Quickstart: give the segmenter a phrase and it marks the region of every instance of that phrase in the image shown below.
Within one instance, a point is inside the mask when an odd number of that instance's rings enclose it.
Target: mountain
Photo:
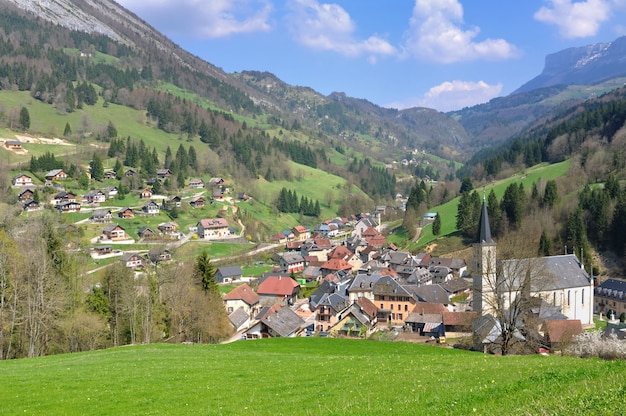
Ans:
[[[626,37],[621,37],[612,42],[589,45],[581,47],[569,48],[547,56],[544,69],[541,74],[523,85],[512,94],[525,92],[536,89],[560,85],[596,85],[613,78],[626,77]]]

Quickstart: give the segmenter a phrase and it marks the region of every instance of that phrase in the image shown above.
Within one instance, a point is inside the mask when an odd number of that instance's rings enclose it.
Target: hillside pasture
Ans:
[[[478,353],[414,344],[340,339],[298,338],[240,341],[225,345],[174,345],[158,344],[123,347],[99,351],[0,362],[2,412],[6,414],[86,415],[235,414],[271,415],[282,414],[312,415],[331,414],[339,415],[478,414],[620,415],[626,413],[626,363],[622,361],[605,361],[554,356],[491,356]]]

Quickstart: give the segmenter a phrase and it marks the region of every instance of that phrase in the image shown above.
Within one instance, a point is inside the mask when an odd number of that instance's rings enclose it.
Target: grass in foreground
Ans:
[[[551,356],[501,357],[413,344],[334,339],[300,338],[237,342],[226,345],[153,345],[128,347],[85,353],[0,362],[0,377],[3,381],[0,397],[3,414],[95,414],[99,415],[144,414],[244,414],[263,415],[286,414],[310,415],[331,414],[343,415],[422,414],[569,414],[624,414],[626,410],[626,363]]]

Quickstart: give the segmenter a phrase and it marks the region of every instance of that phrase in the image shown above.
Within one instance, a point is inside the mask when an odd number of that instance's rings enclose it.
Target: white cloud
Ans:
[[[461,27],[463,23],[463,9],[458,0],[416,0],[412,16],[410,20],[410,28],[407,34],[405,47],[407,53],[419,59],[441,63],[449,63],[479,59],[498,60],[512,58],[518,55],[517,48],[503,39],[487,39],[480,41],[474,41],[481,30],[476,26],[466,30]]]
[[[201,0],[116,0],[122,5],[148,21],[159,30],[169,35],[173,34],[184,33],[200,38],[216,38],[239,34],[270,31],[271,27],[269,19],[273,7],[270,0],[213,0],[209,1]]]
[[[570,0],[547,0],[548,6],[543,6],[534,14],[534,18],[539,21],[548,24],[556,25],[559,29],[559,33],[566,38],[576,38],[593,36],[597,34],[601,23],[608,20],[614,7],[619,7],[620,1],[610,0],[588,0],[577,2]]]
[[[381,37],[373,35],[364,40],[355,39],[356,26],[348,13],[340,5],[327,3],[320,3],[316,0],[294,0],[289,2],[290,12],[287,17],[289,30],[298,42],[313,49],[333,51],[346,56],[353,56],[368,55],[369,62],[376,62],[378,56],[387,56],[397,54],[397,49]]]
[[[483,81],[474,82],[455,80],[453,81],[446,81],[439,85],[433,87],[421,97],[411,98],[386,105],[386,107],[402,109],[414,107],[423,107],[436,109],[443,112],[454,111],[466,107],[484,103],[498,96],[502,90],[503,86],[501,83],[490,85]]]

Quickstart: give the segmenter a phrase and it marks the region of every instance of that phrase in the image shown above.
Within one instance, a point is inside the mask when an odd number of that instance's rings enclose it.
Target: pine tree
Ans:
[[[219,291],[217,281],[215,276],[217,271],[215,267],[212,263],[207,251],[205,250],[196,257],[194,272],[195,277],[199,280],[201,286],[205,293],[211,294],[219,297]]]
[[[441,232],[441,219],[439,214],[438,212],[433,223],[432,230],[433,235],[439,235]]]
[[[92,157],[92,160],[90,164],[91,172],[91,176],[94,180],[101,181],[103,180],[104,176],[104,169],[102,161],[99,155],[95,153],[94,153]]]
[[[66,124],[64,130],[63,136],[67,138],[68,137],[72,134],[72,130],[70,125],[69,122],[66,122]]]
[[[19,123],[20,125],[23,130],[27,130],[30,128],[31,122],[30,115],[28,110],[26,107],[22,107],[20,111],[19,119]]]

